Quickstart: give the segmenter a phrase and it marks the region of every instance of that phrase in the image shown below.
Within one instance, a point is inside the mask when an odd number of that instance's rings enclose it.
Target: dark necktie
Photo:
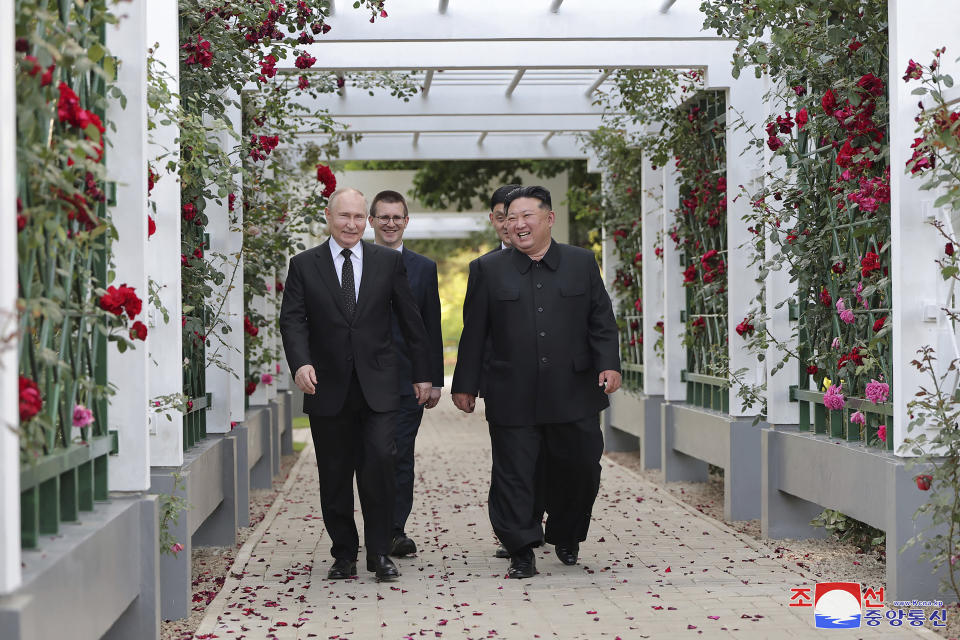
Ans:
[[[343,249],[341,254],[344,258],[344,263],[342,269],[342,295],[347,312],[349,316],[353,317],[356,307],[356,296],[353,267],[351,257],[352,253],[350,249]]]

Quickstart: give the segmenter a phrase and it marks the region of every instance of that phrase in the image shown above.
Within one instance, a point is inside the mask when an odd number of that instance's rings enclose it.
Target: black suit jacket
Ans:
[[[363,242],[363,267],[356,310],[351,319],[347,314],[328,241],[295,256],[290,261],[280,313],[280,327],[284,349],[291,372],[295,373],[304,364],[313,364],[319,381],[314,395],[304,394],[304,413],[328,417],[337,414],[343,406],[355,368],[367,404],[375,411],[382,412],[398,408],[400,398],[398,364],[390,318],[395,315],[409,347],[413,378],[419,382],[430,381],[429,351],[426,332],[410,287],[400,252]]]
[[[598,381],[599,370],[620,370],[618,332],[609,297],[604,287],[594,255],[588,250],[554,242],[539,264],[513,248],[483,256],[472,263],[464,308],[464,327],[461,337],[452,391],[476,395],[480,385],[486,339],[490,337],[492,350],[485,398],[488,421],[496,425],[522,425],[570,422],[596,413],[610,404]]]
[[[444,378],[442,333],[441,328],[441,308],[438,286],[438,271],[436,262],[404,247],[401,254],[412,292],[425,326],[428,338],[430,355],[430,379],[434,387],[442,387]],[[413,370],[408,346],[405,340],[397,316],[392,321],[394,343],[397,349],[398,357],[399,384],[402,395],[412,395]]]

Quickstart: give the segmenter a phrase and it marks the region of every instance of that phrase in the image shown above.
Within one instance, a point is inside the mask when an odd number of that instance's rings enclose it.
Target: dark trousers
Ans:
[[[586,539],[593,505],[599,490],[603,441],[598,414],[574,422],[520,426],[490,425],[493,463],[489,504],[489,513],[492,527],[501,542],[512,554],[528,546],[537,546],[542,539],[551,544],[575,544]],[[546,529],[542,528],[540,500],[537,489],[538,473],[542,473],[542,501],[547,513]],[[538,472],[538,461],[542,467]]]
[[[396,449],[394,437],[395,412],[375,412],[370,409],[363,395],[359,381],[354,374],[347,398],[339,413],[333,416],[309,416],[312,435],[316,451],[319,475],[321,507],[324,523],[332,541],[331,553],[334,558],[357,559],[359,538],[354,516],[353,479],[356,475],[364,526],[364,543],[368,554],[388,555],[391,545],[391,523],[396,487],[394,464]]]
[[[415,440],[421,423],[424,410],[423,405],[418,404],[415,395],[401,396],[401,406],[396,416],[395,438],[397,451],[395,468],[397,485],[395,505],[393,515],[393,534],[397,535],[405,532],[405,525],[413,506]]]

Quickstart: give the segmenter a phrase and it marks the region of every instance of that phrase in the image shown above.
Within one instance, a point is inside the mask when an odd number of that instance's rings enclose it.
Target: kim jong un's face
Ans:
[[[507,228],[512,246],[526,255],[535,256],[542,256],[550,246],[551,240],[551,230],[555,220],[555,213],[545,207],[538,198],[524,197],[511,201],[507,214]]]

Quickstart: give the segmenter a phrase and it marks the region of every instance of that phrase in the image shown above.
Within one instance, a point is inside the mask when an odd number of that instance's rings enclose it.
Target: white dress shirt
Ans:
[[[350,249],[354,275],[354,280],[356,300],[359,301],[359,295],[362,273],[362,251],[363,253],[362,240]],[[344,257],[341,253],[343,249],[331,235],[329,244],[338,280],[342,284],[342,273],[344,261]]]

